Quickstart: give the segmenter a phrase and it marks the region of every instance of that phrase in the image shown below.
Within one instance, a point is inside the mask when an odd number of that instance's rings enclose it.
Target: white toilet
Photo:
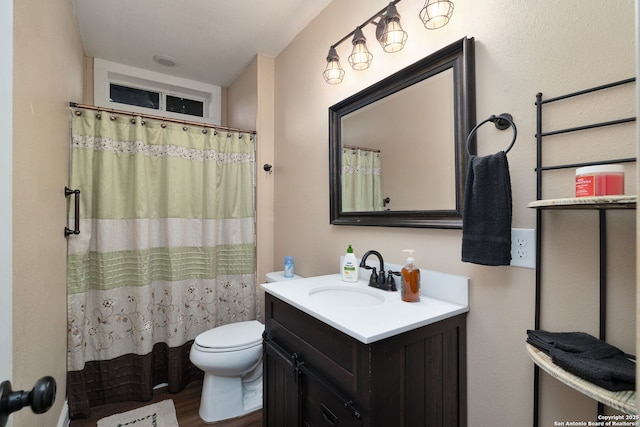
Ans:
[[[207,423],[241,416],[262,408],[262,335],[264,331],[264,325],[256,320],[228,324],[211,329],[200,334],[196,337],[190,351],[190,361],[205,373],[202,390],[199,415]],[[272,282],[293,279],[284,277],[283,272],[273,272],[266,275],[266,282]],[[296,275],[294,279],[302,278]]]
[[[204,421],[212,422],[240,416],[262,408],[262,334],[265,326],[257,320],[229,324],[211,329],[197,336],[190,351],[190,361],[205,373],[203,384],[199,414]]]

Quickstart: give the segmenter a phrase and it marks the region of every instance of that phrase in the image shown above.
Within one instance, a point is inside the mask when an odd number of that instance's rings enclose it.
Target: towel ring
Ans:
[[[508,127],[512,127],[513,131],[513,138],[510,145],[505,151],[505,154],[509,152],[515,143],[517,136],[517,129],[513,119],[512,115],[508,113],[503,113],[497,116],[492,114],[488,119],[483,121],[474,127],[467,138],[466,146],[467,154],[471,157],[470,149],[469,149],[471,141],[477,130],[484,124],[488,122],[493,122],[496,128],[500,130],[504,130],[508,128]]]

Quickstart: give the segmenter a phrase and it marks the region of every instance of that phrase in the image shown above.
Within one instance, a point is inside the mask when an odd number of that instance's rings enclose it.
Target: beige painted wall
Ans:
[[[274,113],[275,93],[274,83],[275,75],[275,62],[274,58],[258,55],[258,88],[257,129],[258,133],[257,150],[257,252],[258,256],[257,273],[258,283],[263,283],[266,273],[282,269],[283,261],[273,260],[274,244],[274,190],[275,184],[274,174],[279,168],[274,159],[274,147],[275,143],[274,130],[275,111]],[[268,164],[273,166],[271,173],[264,171],[263,165]]]
[[[263,168],[264,163],[274,165],[274,59],[263,55],[258,55],[227,90],[228,100],[229,126],[246,129],[253,129],[257,130],[256,177],[256,199],[257,221],[256,225],[257,249],[257,283],[263,283],[266,273],[283,268],[274,266],[273,254],[274,230],[274,174],[265,172]],[[279,166],[275,165],[276,171]]]
[[[82,100],[83,76],[83,52],[69,0],[53,0],[44,2],[35,0],[14,0],[13,175],[13,388],[30,390],[38,378],[50,374],[57,380],[58,388],[55,406],[46,414],[36,416],[28,408],[12,415],[14,427],[56,426],[65,400],[66,376],[66,243],[63,233],[67,215],[67,205],[64,195],[64,188],[68,181],[68,163],[69,141],[68,102]]]
[[[524,349],[526,330],[534,325],[535,270],[508,267],[486,267],[460,262],[461,230],[447,230],[333,226],[329,225],[328,150],[328,107],[465,35],[476,39],[477,121],[501,112],[511,112],[519,130],[519,138],[509,156],[513,195],[513,228],[535,228],[535,212],[525,205],[535,199],[535,96],[538,91],[550,97],[635,75],[634,3],[629,0],[617,1],[615,9],[607,2],[572,0],[551,3],[520,0],[455,1],[455,13],[449,25],[437,31],[426,31],[416,17],[424,0],[405,0],[397,5],[410,40],[403,51],[385,55],[375,43],[371,28],[365,29],[374,58],[370,69],[358,73],[350,69],[347,60],[351,49],[348,40],[337,48],[347,75],[341,85],[326,85],[321,76],[329,47],[385,5],[367,0],[334,0],[275,60],[275,265],[288,253],[296,256],[296,272],[305,276],[338,272],[338,258],[350,243],[360,256],[368,249],[378,249],[389,262],[403,263],[402,248],[416,248],[416,263],[424,268],[471,277],[471,310],[468,317],[468,384],[469,426],[528,425],[532,417],[533,366]],[[542,327],[553,330],[578,329],[597,334],[597,319],[593,311],[597,304],[597,214],[561,212],[545,218],[545,280],[546,292]],[[618,211],[610,216],[610,241],[614,242],[612,284],[610,341],[629,352],[634,352],[635,215]],[[548,377],[542,377],[542,426],[553,425],[553,421],[595,419],[596,404]],[[506,148],[511,138],[488,128],[478,134],[480,156]],[[607,132],[598,134],[602,142],[622,141],[635,156],[635,125],[612,137]],[[568,113],[549,113],[553,124],[558,116],[588,116],[587,107],[578,106]],[[564,147],[557,153],[571,157],[575,150]],[[571,196],[572,176],[567,176],[565,186]],[[635,176],[630,175],[628,191],[634,191]]]
[[[226,109],[228,116],[228,126],[247,130],[255,129],[257,116],[257,102],[258,80],[257,76],[258,68],[258,58],[256,57],[236,79],[233,83],[227,90],[228,104]]]

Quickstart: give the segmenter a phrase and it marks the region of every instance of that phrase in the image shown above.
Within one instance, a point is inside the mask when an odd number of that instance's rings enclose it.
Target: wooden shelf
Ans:
[[[534,346],[527,343],[526,348],[529,355],[535,364],[553,377],[580,392],[610,407],[628,414],[638,414],[636,404],[636,394],[635,390],[614,392],[595,385],[561,368],[554,364],[549,356]]]
[[[636,195],[621,195],[619,196],[601,196],[591,197],[569,198],[549,199],[533,201],[528,204],[528,208],[543,209],[636,209]]]

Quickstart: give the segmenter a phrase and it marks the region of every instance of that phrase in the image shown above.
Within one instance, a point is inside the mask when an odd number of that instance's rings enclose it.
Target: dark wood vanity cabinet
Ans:
[[[416,426],[443,427],[466,426],[466,313],[366,345],[273,296],[266,293],[266,323],[264,339],[264,392],[263,425],[270,427],[303,426]]]

